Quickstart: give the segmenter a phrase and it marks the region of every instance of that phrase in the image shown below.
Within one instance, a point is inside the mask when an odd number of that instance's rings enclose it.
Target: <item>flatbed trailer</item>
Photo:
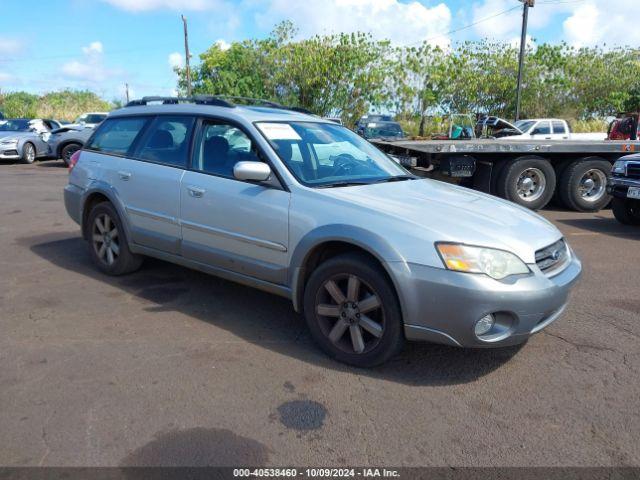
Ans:
[[[611,199],[606,192],[606,183],[613,163],[622,156],[640,151],[640,141],[509,140],[505,139],[435,140],[415,140],[405,139],[395,140],[373,139],[371,142],[384,151],[398,158],[403,165],[413,170],[416,174],[456,183],[504,198],[534,210],[542,208],[553,199],[567,208],[579,211],[596,211],[607,206]]]

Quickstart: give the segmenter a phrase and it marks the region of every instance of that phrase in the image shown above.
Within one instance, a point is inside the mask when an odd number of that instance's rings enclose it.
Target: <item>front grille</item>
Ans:
[[[549,276],[559,273],[568,263],[569,259],[569,253],[568,248],[563,238],[553,244],[541,249],[536,252],[535,257],[536,263],[539,269],[544,273]]]
[[[640,179],[640,163],[636,162],[631,162],[627,163],[627,175],[625,175],[629,178]]]

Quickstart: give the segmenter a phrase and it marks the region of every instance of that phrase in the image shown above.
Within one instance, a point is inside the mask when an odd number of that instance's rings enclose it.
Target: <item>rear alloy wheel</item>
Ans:
[[[81,145],[74,143],[70,143],[72,144],[65,145],[62,149],[60,153],[60,156],[66,165],[69,166],[71,157],[77,150],[81,149]]]
[[[371,266],[371,260],[355,253],[336,257],[320,265],[310,278],[305,291],[305,316],[312,335],[325,352],[340,361],[360,367],[370,367],[384,362],[398,351],[404,341],[400,310],[394,293],[380,268]]]
[[[90,251],[94,262],[100,270],[110,275],[120,275],[132,272],[138,269],[142,262],[142,257],[132,254],[128,246],[125,233],[115,208],[108,202],[104,202],[95,206],[90,212],[87,225],[88,230],[87,235],[91,246]]]
[[[607,206],[612,198],[606,193],[607,177],[611,169],[611,163],[599,157],[589,157],[572,162],[563,172],[558,188],[559,195],[564,205],[572,210],[587,212],[597,211]]]
[[[36,150],[33,144],[29,143],[26,143],[23,147],[22,158],[23,162],[28,164],[32,164],[35,161],[36,157]]]
[[[501,172],[497,187],[497,192],[501,197],[533,210],[537,210],[544,207],[553,196],[556,180],[555,171],[549,162],[543,158],[535,156],[519,158],[507,163]]]
[[[613,198],[612,203],[612,210],[615,217],[620,223],[627,225],[632,225],[636,226],[640,225],[640,201],[631,199]]]

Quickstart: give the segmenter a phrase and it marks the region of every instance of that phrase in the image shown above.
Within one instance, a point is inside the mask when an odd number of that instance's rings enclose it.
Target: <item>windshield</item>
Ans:
[[[534,121],[526,120],[519,120],[514,124],[517,128],[523,132],[527,132],[534,124],[535,123]]]
[[[364,130],[364,134],[365,138],[395,137],[403,137],[404,134],[399,124],[395,123],[369,123]]]
[[[302,122],[276,123],[258,122],[257,126],[270,143],[283,162],[296,178],[305,185],[315,187],[374,183],[396,179],[413,178],[406,170],[368,142],[346,128],[335,124],[325,123]]]
[[[75,122],[73,123],[88,123],[92,124],[101,122],[105,119],[107,115],[105,114],[84,114],[77,118]]]
[[[10,131],[21,132],[30,131],[29,120],[17,119],[12,120],[8,120],[0,124],[0,131]]]

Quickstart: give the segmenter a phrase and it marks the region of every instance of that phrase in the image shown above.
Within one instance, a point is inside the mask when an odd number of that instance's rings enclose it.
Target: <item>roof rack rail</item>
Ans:
[[[126,104],[125,107],[144,106],[152,102],[160,102],[163,104],[168,104],[191,103],[206,105],[218,106],[230,108],[236,107],[233,103],[226,101],[219,97],[210,95],[195,95],[191,97],[174,97],[152,96],[146,96],[140,99],[131,101]]]
[[[220,98],[234,100],[240,100],[249,102],[254,105],[261,105],[273,108],[293,111],[311,115],[315,115],[311,111],[302,107],[296,107],[286,106],[279,103],[267,100],[241,96],[230,96],[222,95],[217,97]]]
[[[272,108],[293,111],[306,114],[313,115],[313,112],[301,107],[291,107],[267,100],[241,96],[217,95],[196,95],[189,97],[175,97],[153,96],[146,96],[142,98],[128,102],[124,107],[144,106],[152,102],[160,102],[164,104],[194,103],[204,105],[219,106],[229,108],[233,108],[237,105],[232,101],[238,101],[245,102],[246,105],[260,105]]]

